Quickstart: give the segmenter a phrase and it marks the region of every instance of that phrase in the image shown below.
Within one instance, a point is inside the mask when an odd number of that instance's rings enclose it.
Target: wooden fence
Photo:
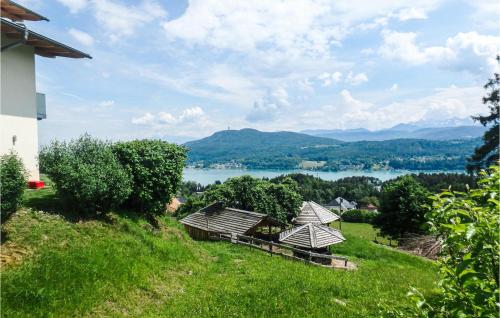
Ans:
[[[343,261],[345,269],[348,267],[348,258],[340,256],[331,255],[316,253],[306,250],[299,249],[294,247],[282,244],[264,240],[257,238],[233,233],[215,232],[211,232],[208,239],[228,241],[235,244],[239,244],[248,246],[268,252],[272,255],[274,254],[282,256],[286,258],[297,260],[320,266],[332,268],[332,266],[324,265],[325,262],[332,263],[332,260],[336,260]],[[291,251],[293,254],[286,254],[285,251]],[[305,257],[299,257],[294,255],[301,255]]]

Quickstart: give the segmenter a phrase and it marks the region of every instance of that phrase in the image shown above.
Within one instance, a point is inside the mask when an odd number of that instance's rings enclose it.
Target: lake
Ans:
[[[296,169],[298,170],[263,170],[241,169],[209,169],[185,168],[183,178],[184,181],[194,181],[203,185],[211,184],[218,180],[222,182],[229,178],[244,175],[249,175],[260,178],[264,177],[271,178],[284,174],[297,173],[301,173],[313,175],[322,179],[332,181],[346,177],[355,176],[368,176],[377,178],[383,181],[395,178],[402,175],[413,173],[418,173],[422,172],[427,173],[433,173],[444,172],[442,171],[417,171],[399,170],[377,171],[366,171],[352,170],[333,172],[313,171]],[[463,173],[463,171],[445,171],[448,172]]]

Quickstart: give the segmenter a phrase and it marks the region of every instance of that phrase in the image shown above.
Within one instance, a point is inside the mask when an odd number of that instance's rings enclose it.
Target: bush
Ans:
[[[27,173],[20,158],[14,153],[9,153],[11,154],[3,155],[0,159],[0,200],[1,204],[0,208],[1,214],[0,220],[5,221],[10,215],[16,211],[22,202],[22,196],[27,184]]]
[[[377,214],[378,213],[364,210],[359,210],[355,209],[353,210],[349,210],[343,213],[342,216],[342,220],[347,222],[364,223],[371,223]]]
[[[126,204],[129,207],[135,208],[144,213],[152,213],[156,214],[164,212],[167,205],[180,188],[182,178],[182,174],[186,157],[186,150],[182,147],[159,140],[136,140],[134,141],[117,143],[113,146],[113,150],[120,162],[132,178],[133,187],[132,192]]]
[[[130,178],[113,153],[110,143],[95,139],[86,134],[77,139],[69,142],[53,142],[48,146],[42,149],[39,156],[41,168],[50,178],[54,182],[56,190],[61,198],[73,207],[84,212],[106,212],[118,206],[127,199],[132,190]]]

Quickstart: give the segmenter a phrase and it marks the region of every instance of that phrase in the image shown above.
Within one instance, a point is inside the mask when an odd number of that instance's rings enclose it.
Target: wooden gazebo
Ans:
[[[341,218],[336,214],[324,207],[317,203],[313,201],[304,201],[301,207],[299,215],[294,219],[294,224],[306,224],[310,223],[317,224],[328,224]]]
[[[306,224],[294,227],[286,231],[280,233],[279,241],[291,245],[311,250],[322,250],[331,245],[343,242],[345,239],[339,231],[328,226],[319,224],[308,223]]]
[[[187,216],[180,221],[184,226],[187,231],[192,238],[205,240],[210,238],[210,234],[225,233],[254,236],[259,228],[266,227],[270,233],[270,227],[276,226],[283,227],[283,224],[277,220],[264,214],[238,209],[228,207],[224,207],[221,203],[215,203]]]

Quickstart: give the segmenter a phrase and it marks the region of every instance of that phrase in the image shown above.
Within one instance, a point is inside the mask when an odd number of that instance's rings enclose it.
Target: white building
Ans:
[[[46,119],[45,104],[45,95],[36,92],[35,71],[35,55],[52,58],[56,56],[74,58],[92,58],[87,54],[79,51],[49,38],[27,29],[21,22],[26,21],[39,21],[48,19],[18,4],[8,0],[0,0],[1,8],[1,93],[0,116],[0,156],[13,150],[20,156],[29,174],[29,180],[39,180],[39,174],[37,158],[38,154],[38,120]]]

